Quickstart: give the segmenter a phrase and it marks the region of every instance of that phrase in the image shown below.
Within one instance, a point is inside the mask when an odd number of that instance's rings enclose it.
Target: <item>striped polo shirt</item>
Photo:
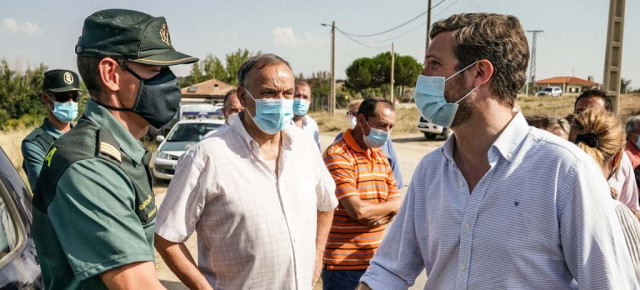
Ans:
[[[336,183],[336,196],[339,201],[354,196],[358,196],[363,200],[379,203],[399,195],[394,176],[387,158],[379,148],[370,148],[365,151],[357,144],[350,130],[347,130],[342,137],[329,146],[323,155],[325,163]],[[324,263],[327,269],[334,270],[350,270],[367,269],[383,237],[385,225],[370,227],[359,223],[350,216],[340,203],[335,212],[324,255]]]

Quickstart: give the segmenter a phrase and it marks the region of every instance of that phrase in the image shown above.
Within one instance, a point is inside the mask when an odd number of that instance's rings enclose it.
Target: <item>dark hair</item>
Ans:
[[[374,97],[376,98],[370,98],[366,99],[361,103],[357,112],[358,115],[363,114],[367,120],[371,117],[375,117],[375,110],[377,106],[378,102],[382,104],[393,111],[394,111],[394,107],[393,103],[383,98],[379,97]]]
[[[455,56],[459,61],[457,71],[479,60],[485,59],[490,61],[494,68],[491,88],[500,101],[512,107],[519,91],[526,82],[526,70],[529,57],[529,50],[527,40],[517,16],[482,13],[455,14],[446,19],[435,22],[431,29],[430,38],[434,38],[438,34],[442,32],[452,32],[453,51]]]
[[[529,126],[544,130],[549,130],[551,126],[551,121],[549,117],[541,115],[534,115],[530,116],[525,116],[525,119]]]
[[[282,63],[286,65],[292,70],[290,64],[285,60],[278,56],[274,54],[261,54],[249,58],[249,59],[242,64],[237,73],[239,85],[244,86],[246,85],[247,75],[248,77],[249,72],[255,68],[260,69],[268,65],[277,64]]]
[[[296,86],[301,85],[303,85],[309,87],[311,86],[308,84],[309,83],[303,80],[296,80],[295,83]]]
[[[223,100],[223,105],[226,105],[228,99],[232,94],[236,94],[237,92],[237,90],[236,89],[232,89],[226,93]]]
[[[574,111],[575,109],[577,104],[580,99],[594,97],[599,97],[603,99],[605,106],[606,111],[609,112],[613,112],[613,105],[611,100],[606,94],[604,91],[596,89],[585,90],[581,95],[580,94],[577,98],[574,103]]]
[[[77,55],[77,65],[79,73],[87,89],[91,96],[97,98],[101,96],[102,92],[103,85],[99,78],[99,64],[103,57],[97,57],[83,56]]]

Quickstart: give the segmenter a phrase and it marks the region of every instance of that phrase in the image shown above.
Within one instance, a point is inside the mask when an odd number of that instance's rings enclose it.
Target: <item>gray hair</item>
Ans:
[[[639,128],[640,130],[640,115],[635,115],[637,116],[633,116],[627,119],[626,126],[626,133],[629,134],[633,132],[636,132]]]
[[[291,71],[293,71],[289,63],[285,60],[278,56],[274,54],[262,54],[251,57],[246,61],[242,65],[239,69],[237,74],[238,78],[239,85],[245,86],[249,72],[255,68],[260,69],[268,65],[278,64],[282,63],[287,65]]]

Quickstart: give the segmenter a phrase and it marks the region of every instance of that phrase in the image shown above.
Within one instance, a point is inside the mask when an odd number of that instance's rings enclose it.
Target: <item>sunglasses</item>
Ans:
[[[347,117],[353,117],[357,115],[357,112],[347,111],[346,113]]]
[[[80,91],[70,91],[68,92],[47,92],[50,98],[51,98],[58,102],[68,102],[66,101],[71,100],[74,102],[78,102],[78,100],[80,96]]]

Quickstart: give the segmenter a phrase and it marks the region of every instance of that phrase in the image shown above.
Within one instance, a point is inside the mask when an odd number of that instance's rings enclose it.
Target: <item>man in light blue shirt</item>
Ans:
[[[521,113],[512,113],[515,97],[525,82],[525,74],[529,52],[523,29],[515,16],[484,14],[454,15],[433,25],[430,34],[432,41],[426,53],[425,68],[418,80],[415,96],[416,102],[423,116],[453,129],[456,133],[444,145],[424,157],[416,169],[402,208],[367,271],[361,279],[360,289],[408,289],[425,267],[428,279],[424,289],[638,289],[623,235],[615,214],[607,183],[597,165],[577,147],[548,133],[528,126]]]
[[[316,121],[307,114],[310,107],[312,96],[311,89],[308,83],[297,79],[295,83],[294,104],[294,117],[291,122],[291,124],[296,126],[303,130],[305,134],[312,138],[320,149],[319,134],[319,129]]]

